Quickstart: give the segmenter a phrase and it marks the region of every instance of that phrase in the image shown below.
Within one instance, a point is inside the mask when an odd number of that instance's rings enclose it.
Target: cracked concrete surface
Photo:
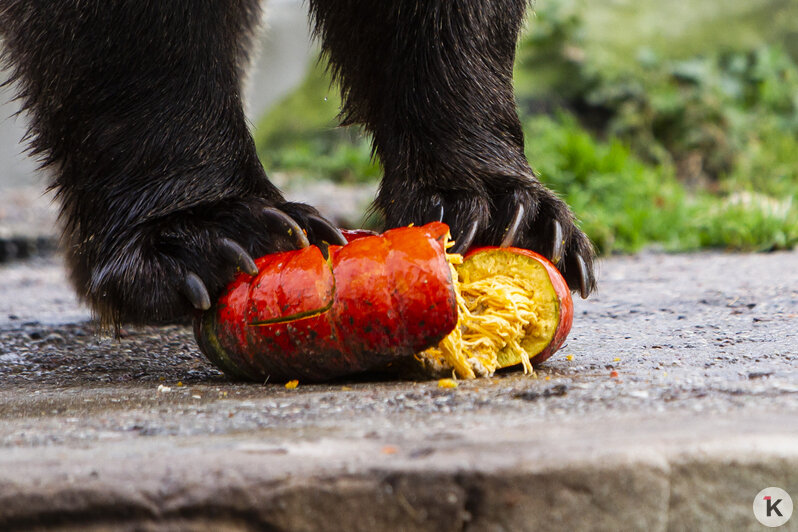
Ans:
[[[66,284],[57,260],[37,260],[0,266],[0,530],[65,529],[380,530],[762,530],[750,511],[755,494],[766,486],[779,486],[798,497],[798,253],[665,255],[652,253],[604,260],[599,295],[576,303],[575,324],[567,346],[540,368],[536,379],[509,372],[488,380],[463,382],[455,389],[439,389],[436,382],[398,382],[361,379],[286,389],[282,385],[230,383],[200,356],[187,327],[131,328],[118,340],[97,333]],[[798,530],[796,517],[780,530]]]

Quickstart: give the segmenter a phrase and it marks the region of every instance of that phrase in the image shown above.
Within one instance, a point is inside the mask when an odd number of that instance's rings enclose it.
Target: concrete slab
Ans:
[[[761,255],[706,254],[690,255],[646,254],[603,261],[600,294],[576,305],[576,320],[568,345],[531,378],[513,372],[440,390],[436,382],[352,381],[285,389],[281,384],[232,384],[200,357],[187,327],[128,329],[120,340],[96,334],[86,310],[76,304],[57,261],[32,261],[0,266],[0,530],[45,529],[400,530],[762,530],[751,510],[755,494],[772,485],[798,495],[798,252]],[[796,517],[779,530],[798,530]]]

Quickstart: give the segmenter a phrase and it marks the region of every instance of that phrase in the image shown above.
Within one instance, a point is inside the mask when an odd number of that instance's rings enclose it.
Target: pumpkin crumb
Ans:
[[[438,379],[438,387],[441,388],[456,388],[458,385],[457,381],[453,379],[449,378]]]

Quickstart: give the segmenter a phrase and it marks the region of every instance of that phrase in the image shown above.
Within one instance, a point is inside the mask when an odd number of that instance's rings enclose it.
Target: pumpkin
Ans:
[[[315,245],[300,250],[268,255],[256,260],[259,273],[255,278],[242,273],[229,285],[214,306],[195,320],[195,334],[201,349],[212,362],[229,375],[250,380],[292,380],[319,381],[360,372],[379,370],[437,343],[453,329],[457,320],[456,302],[451,275],[444,251],[448,230],[446,224],[434,223],[425,226],[395,229],[380,235],[361,234],[345,246],[330,246],[327,259]]]
[[[195,319],[195,337],[206,356],[229,376],[250,380],[286,380],[321,381],[368,371],[420,369],[430,376],[455,372],[461,378],[492,375],[496,369],[522,364],[526,372],[556,352],[571,329],[573,303],[565,280],[548,260],[531,251],[514,248],[480,248],[465,256],[447,253],[449,233],[447,225],[435,222],[423,226],[392,229],[380,235],[362,231],[344,232],[349,244],[329,247],[327,259],[315,245],[296,251],[268,255],[256,260],[259,273],[254,277],[239,273],[212,308]]]

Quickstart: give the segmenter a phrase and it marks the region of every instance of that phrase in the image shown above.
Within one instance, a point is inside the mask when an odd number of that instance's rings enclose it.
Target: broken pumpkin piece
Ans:
[[[566,283],[559,272],[546,258],[528,250],[508,247],[504,248],[488,247],[475,250],[464,257],[446,253],[451,266],[459,316],[457,327],[438,344],[417,355],[419,362],[431,373],[445,373],[454,370],[461,379],[492,375],[497,369],[521,364],[525,373],[533,372],[532,362],[539,363],[551,356],[562,344],[571,328],[573,313],[573,302]]]

